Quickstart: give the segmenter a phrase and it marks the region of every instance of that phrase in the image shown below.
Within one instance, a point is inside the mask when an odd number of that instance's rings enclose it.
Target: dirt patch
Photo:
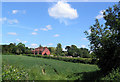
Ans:
[[[43,76],[45,73],[45,69],[42,69]]]

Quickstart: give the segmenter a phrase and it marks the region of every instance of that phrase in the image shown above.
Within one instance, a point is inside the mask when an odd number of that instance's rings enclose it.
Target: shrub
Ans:
[[[47,56],[43,56],[37,55],[40,57],[50,59],[54,59],[62,61],[70,62],[77,63],[81,63],[90,64],[94,64],[96,62],[94,58],[94,61],[92,61],[92,58],[73,58],[61,57],[55,57]]]
[[[61,57],[55,56],[51,56],[43,55],[45,56],[40,55],[28,54],[25,56],[37,57],[51,59],[56,59],[57,60],[69,62],[78,63],[91,64],[96,64],[97,59],[87,58],[75,58]]]
[[[28,77],[28,73],[24,72],[26,71],[22,69],[19,69],[10,65],[3,65],[2,68],[2,79],[5,80],[24,80]]]
[[[107,75],[102,79],[105,80],[115,80],[120,81],[120,68],[115,69],[117,70],[113,69],[112,72]]]

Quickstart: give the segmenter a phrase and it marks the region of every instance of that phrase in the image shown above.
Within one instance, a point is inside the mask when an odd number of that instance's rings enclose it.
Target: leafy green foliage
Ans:
[[[59,43],[58,42],[56,49],[56,55],[58,55],[58,56],[62,54],[62,45]]]
[[[56,52],[56,48],[54,47],[48,47],[49,51],[50,51],[51,55],[56,55],[55,52]]]
[[[17,43],[19,44],[17,46],[15,43],[11,43],[8,45],[2,45],[2,53],[5,54],[19,54],[17,55],[24,54],[31,54],[32,52],[31,53],[31,48],[25,47],[25,44],[21,43]]]
[[[113,72],[111,72],[103,78],[101,79],[104,80],[109,80],[120,81],[120,68],[115,69],[117,70],[113,69],[112,71]]]
[[[63,57],[55,56],[57,57],[52,56],[54,57],[50,56],[46,56],[38,55],[32,55],[32,54],[28,56],[37,57],[50,59],[54,59],[67,62],[79,63],[90,64],[95,64],[95,63],[97,60],[90,58],[75,58]]]
[[[85,48],[77,48],[77,46],[73,45],[69,46],[66,46],[65,50],[66,49],[67,50],[67,54],[65,55],[70,56],[77,57],[77,56],[85,58],[89,58],[90,57],[89,50]]]
[[[20,69],[15,67],[11,65],[4,65],[3,63],[2,68],[2,79],[5,80],[23,80],[28,78],[28,73],[26,73],[24,69]]]
[[[113,8],[109,7],[109,8],[105,10],[103,14],[104,14],[105,25],[100,25],[99,21],[97,20],[99,19],[96,19],[96,23],[92,26],[90,27],[91,33],[85,32],[87,36],[87,37],[90,41],[91,49],[95,54],[98,59],[99,59],[98,64],[98,65],[101,69],[102,70],[105,72],[110,71],[113,69],[111,68],[115,68],[115,69],[120,66],[120,39],[120,3],[119,1],[118,5],[114,5]]]

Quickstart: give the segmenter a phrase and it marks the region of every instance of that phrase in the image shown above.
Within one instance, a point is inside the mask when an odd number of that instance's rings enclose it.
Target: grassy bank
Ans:
[[[94,78],[96,78],[97,71],[99,70],[97,66],[95,65],[84,64],[78,63],[74,63],[61,61],[52,59],[48,59],[33,57],[24,56],[8,55],[3,55],[2,59],[3,63],[3,64],[7,64],[8,66],[8,64],[16,67],[24,68],[28,74],[28,79],[31,80],[75,80],[79,79],[81,80],[86,78],[86,80],[87,80],[91,79],[90,80]]]

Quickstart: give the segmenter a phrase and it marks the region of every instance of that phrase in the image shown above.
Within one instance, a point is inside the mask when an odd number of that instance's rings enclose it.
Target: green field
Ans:
[[[8,66],[8,64],[16,67],[24,68],[29,75],[29,77],[25,79],[32,80],[78,80],[76,79],[85,80],[90,80],[96,78],[97,76],[96,77],[97,72],[95,72],[99,70],[99,69],[96,65],[92,65],[79,63],[74,63],[61,61],[52,59],[48,59],[33,57],[24,56],[20,55],[19,56],[15,55],[3,55],[2,59],[3,63],[3,64],[7,64]]]

